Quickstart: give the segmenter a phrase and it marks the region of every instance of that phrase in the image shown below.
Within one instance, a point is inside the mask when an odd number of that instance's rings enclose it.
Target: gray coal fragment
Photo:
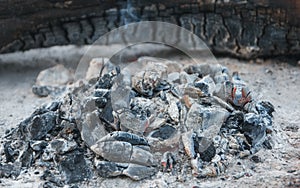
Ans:
[[[175,164],[176,164],[176,160],[174,156],[171,152],[168,151],[164,153],[162,158],[161,161],[161,165],[163,169],[161,169],[165,172],[166,171],[172,171]]]
[[[263,143],[263,147],[267,149],[272,149],[273,148],[269,140],[265,140]]]
[[[141,180],[149,177],[155,174],[157,170],[155,168],[151,167],[144,166],[136,164],[122,163],[118,163],[106,161],[101,161],[95,160],[95,165],[98,175],[102,177],[113,177],[123,175],[127,176],[134,180]]]
[[[98,82],[96,84],[96,89],[100,88],[103,89],[110,89],[112,87],[113,83],[113,77],[109,74],[104,74],[103,76],[99,78]]]
[[[84,154],[78,151],[75,151],[62,156],[58,162],[59,166],[59,169],[64,178],[65,182],[66,183],[71,184],[69,183],[74,183],[82,181],[89,179],[92,175],[92,172],[84,157]]]
[[[179,82],[181,84],[193,84],[194,82],[198,77],[198,75],[196,74],[188,74],[185,72],[180,72],[179,79],[180,79]]]
[[[149,146],[149,145],[148,141],[144,138],[137,135],[126,132],[119,131],[115,131],[115,132],[110,133],[110,138],[112,138],[118,141],[122,141],[127,142],[134,146],[134,145],[145,146]]]
[[[113,107],[114,111],[118,111],[124,109],[128,109],[129,107],[130,100],[134,97],[134,93],[132,91],[130,85],[129,87],[129,83],[126,82],[126,76],[125,78],[123,74],[119,74],[121,75],[118,75],[114,84],[111,89],[111,93],[112,109]]]
[[[251,113],[247,113],[249,114],[245,114],[244,122],[242,127],[241,130],[244,134],[251,145],[253,147],[257,146],[261,146],[264,141],[265,141],[266,137],[266,127],[270,124],[272,124],[271,117],[268,115],[263,115]]]
[[[244,116],[243,112],[239,111],[236,111],[232,112],[225,122],[222,127],[222,129],[226,129],[228,130],[232,129],[239,130],[242,125],[244,121]]]
[[[47,146],[48,144],[47,142],[42,140],[43,141],[31,141],[30,143],[30,147],[35,151],[40,151],[44,150]]]
[[[161,63],[154,63],[152,64],[147,64],[149,65],[145,67],[145,70],[137,72],[132,76],[131,81],[132,88],[136,91],[142,95],[152,97],[155,91],[160,85],[163,81],[167,80],[167,66]]]
[[[46,85],[40,86],[34,85],[33,84],[32,89],[33,94],[37,95],[39,97],[46,97],[50,95],[59,95],[63,93],[66,89],[66,87],[62,86],[61,87],[55,86],[50,86]]]
[[[110,95],[111,94],[110,89],[103,89],[99,88],[101,89],[95,89],[94,93],[94,97],[98,97],[97,98],[101,97],[108,98]]]
[[[156,168],[152,167],[149,167],[136,164],[129,164],[129,167],[123,171],[123,174],[131,178],[132,179],[137,181],[140,180],[147,178],[153,175],[157,172]]]
[[[17,164],[11,165],[13,164],[4,164],[0,163],[0,178],[4,178],[5,176],[5,178],[14,177],[14,178],[19,176],[21,170],[20,166],[16,165]]]
[[[158,138],[162,140],[165,140],[169,138],[175,134],[176,130],[173,126],[167,124],[165,125],[164,125],[158,129],[153,131],[153,134],[152,132],[151,137],[156,138]]]
[[[269,116],[273,117],[272,114],[275,110],[274,111],[274,107],[270,102],[266,101],[261,101],[257,103],[256,104],[255,106],[257,111],[261,114],[268,114]]]
[[[98,175],[102,177],[113,177],[121,175],[123,170],[128,167],[128,164],[120,163],[111,162],[105,161],[98,161],[98,159],[95,163],[95,165]]]
[[[63,120],[60,125],[60,127],[64,127],[60,131],[58,135],[60,137],[65,138],[63,139],[70,140],[74,139],[76,140],[80,137],[80,133],[78,129],[76,124],[68,121]]]
[[[24,149],[21,153],[18,160],[21,162],[21,166],[23,167],[27,167],[27,168],[31,166],[33,162],[34,158],[33,160],[33,150],[29,147],[29,143],[26,143],[26,145],[28,146],[24,147]]]
[[[254,155],[250,158],[251,160],[252,161],[256,163],[258,163],[262,161],[262,160],[259,156],[255,155]]]
[[[46,181],[43,185],[43,187],[47,187],[48,188],[48,187],[52,188],[57,187],[63,187],[64,185],[63,181],[59,178],[54,175],[50,170],[46,169],[43,173],[43,175],[39,178],[42,180]]]
[[[107,98],[103,97],[100,97],[96,99],[95,102],[95,106],[99,108],[104,108],[106,106],[107,102]]]
[[[89,147],[93,145],[99,140],[107,134],[107,132],[105,129],[104,123],[99,119],[97,111],[93,111],[83,115],[82,120],[80,123],[80,131],[81,137],[87,146],[89,146]]]
[[[14,162],[15,160],[14,156],[16,153],[16,152],[11,146],[11,142],[6,142],[4,145],[4,152],[6,159],[7,164],[9,162]]]
[[[208,75],[204,77],[201,80],[194,82],[194,86],[198,88],[207,96],[211,96],[212,94],[215,90],[216,86],[212,78]]]
[[[46,136],[46,134],[54,128],[56,124],[57,119],[57,115],[55,112],[49,111],[44,113],[36,115],[34,114],[30,117],[19,124],[19,127],[18,127],[22,137],[26,140],[39,140]]]
[[[29,144],[27,141],[19,140],[15,140],[13,141],[9,141],[4,144],[4,152],[6,160],[6,162],[10,162],[14,163],[17,162],[21,164],[21,166],[28,167],[32,162],[32,150],[29,146]]]
[[[46,97],[51,94],[52,90],[53,90],[52,87],[48,86],[41,86],[33,85],[32,88],[32,92],[36,95],[40,97]]]
[[[63,139],[59,138],[61,139],[55,139],[50,142],[46,149],[48,152],[52,152],[53,153],[62,155],[68,152],[75,150],[78,146],[76,142],[74,141],[70,141]]]
[[[46,109],[50,111],[54,111],[58,110],[61,104],[61,102],[59,101],[54,101],[52,102],[45,107]]]
[[[63,181],[62,183],[59,179],[55,178],[50,178],[50,180],[45,182],[43,185],[43,188],[51,188],[62,187],[64,186]]]
[[[195,151],[200,154],[200,158],[204,161],[206,161],[208,162],[212,160],[216,153],[216,148],[214,146],[213,142],[209,139],[208,138],[195,136],[194,139],[193,137],[194,143]]]
[[[105,122],[109,124],[114,122],[114,118],[113,113],[112,103],[111,100],[108,100],[104,108],[100,114],[100,119]]]
[[[122,131],[126,131],[131,130],[133,133],[138,134],[143,134],[146,129],[149,121],[147,117],[145,116],[139,116],[138,118],[138,115],[133,113],[135,111],[126,111],[119,115],[120,123],[120,128]]]
[[[180,83],[180,73],[178,72],[171,72],[173,73],[169,73],[167,79],[168,82],[173,83],[171,82],[176,83]]]

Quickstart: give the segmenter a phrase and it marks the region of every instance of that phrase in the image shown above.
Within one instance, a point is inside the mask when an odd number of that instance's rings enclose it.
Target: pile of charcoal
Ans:
[[[224,173],[232,158],[245,158],[252,155],[262,148],[271,149],[272,121],[273,105],[266,101],[256,100],[254,94],[236,72],[231,75],[226,67],[218,64],[197,64],[184,66],[174,62],[145,57],[121,68],[108,62],[107,66],[103,66],[98,77],[87,81],[78,81],[68,93],[49,104],[39,108],[29,117],[23,121],[15,128],[8,131],[1,139],[0,177],[15,178],[26,169],[39,167],[43,169],[41,176],[45,186],[61,186],[88,180],[94,177],[107,177],[126,176],[134,180],[139,180],[147,178],[155,178],[157,172],[177,174],[182,173],[183,165],[188,165],[188,173],[198,178],[214,177]]]

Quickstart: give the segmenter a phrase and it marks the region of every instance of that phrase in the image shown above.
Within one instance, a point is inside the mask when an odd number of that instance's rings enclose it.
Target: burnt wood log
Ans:
[[[0,52],[5,53],[58,45],[77,44],[75,45],[90,44],[107,32],[124,24],[141,21],[163,21],[173,23],[183,27],[193,32],[206,42],[216,54],[222,54],[245,58],[284,56],[298,56],[300,52],[300,5],[300,1],[296,0],[192,0],[168,0],[164,1],[130,0],[125,1],[117,0],[71,0],[67,1],[59,0],[0,0]],[[174,37],[179,36],[173,32]]]

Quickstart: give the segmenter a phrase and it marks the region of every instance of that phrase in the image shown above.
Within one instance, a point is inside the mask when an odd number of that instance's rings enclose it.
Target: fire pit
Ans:
[[[87,80],[80,80],[68,86],[51,86],[47,87],[39,85],[33,87],[33,92],[40,96],[61,96],[50,103],[35,110],[32,115],[23,121],[15,128],[8,131],[2,139],[1,161],[0,172],[1,177],[16,178],[25,171],[31,169],[38,169],[43,172],[40,177],[44,182],[44,187],[71,185],[99,178],[108,179],[121,177],[126,180],[131,179],[137,181],[157,180],[163,176],[167,176],[179,182],[184,182],[194,178],[199,179],[221,176],[226,177],[227,167],[238,166],[241,162],[234,164],[236,160],[250,160],[256,163],[261,163],[261,158],[255,154],[260,150],[273,149],[273,118],[274,106],[269,102],[261,99],[255,90],[243,80],[243,76],[237,72],[231,72],[226,66],[214,63],[182,63],[155,57],[140,57],[128,63],[120,65],[112,62],[113,58],[101,62],[96,77],[86,76]],[[234,179],[253,175],[245,170],[233,175]]]

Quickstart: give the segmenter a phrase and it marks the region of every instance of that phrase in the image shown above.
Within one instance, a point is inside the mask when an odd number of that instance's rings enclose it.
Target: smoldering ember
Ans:
[[[16,178],[24,171],[31,168],[42,168],[43,172],[40,177],[46,187],[70,185],[98,177],[112,178],[120,176],[138,181],[153,178],[159,173],[169,173],[173,176],[193,176],[201,179],[215,177],[221,174],[226,174],[226,168],[230,165],[233,158],[250,158],[255,161],[259,161],[255,153],[261,149],[272,149],[272,123],[274,108],[270,102],[257,99],[255,91],[251,91],[237,72],[232,73],[224,66],[217,64],[205,64],[183,65],[177,63],[156,58],[142,57],[130,65],[121,68],[108,62],[99,71],[99,76],[86,81],[82,80],[64,88],[54,88],[36,85],[33,89],[36,94],[43,96],[55,91],[59,91],[64,94],[49,104],[42,106],[34,111],[32,115],[10,130],[1,138],[1,152],[0,177]]]

